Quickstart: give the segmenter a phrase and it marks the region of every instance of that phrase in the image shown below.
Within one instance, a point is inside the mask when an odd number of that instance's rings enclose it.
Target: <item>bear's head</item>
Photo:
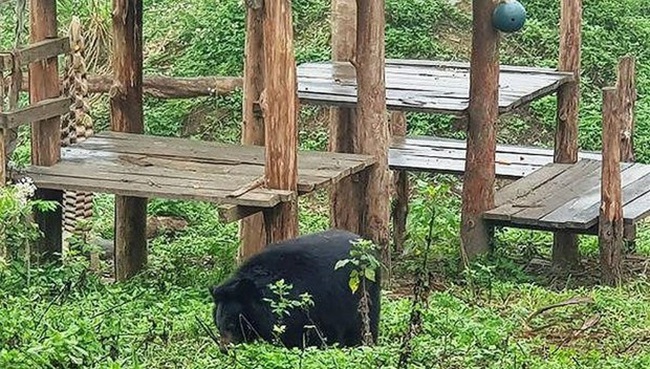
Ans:
[[[258,338],[256,330],[259,306],[261,295],[253,280],[246,278],[237,278],[228,281],[221,285],[210,287],[210,292],[214,301],[213,318],[220,334],[220,344],[224,347],[230,343],[236,344],[244,342],[250,342]]]

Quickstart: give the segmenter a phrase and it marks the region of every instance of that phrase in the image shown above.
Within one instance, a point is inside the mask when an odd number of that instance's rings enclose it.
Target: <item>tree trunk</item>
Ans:
[[[495,157],[496,144],[495,125],[498,118],[499,51],[499,34],[492,26],[492,15],[495,5],[494,1],[473,0],[473,29],[470,77],[470,94],[466,162],[462,195],[461,238],[463,259],[465,262],[482,253],[490,250],[490,231],[481,218],[483,212],[494,207]]]
[[[144,133],[142,87],[142,0],[113,0],[113,63],[114,83],[110,90],[111,122],[112,131],[135,133]],[[118,281],[130,278],[142,269],[147,263],[146,217],[147,209],[147,198],[115,196],[115,277]]]
[[[263,9],[255,9],[247,7],[245,53],[243,109],[242,144],[265,146],[265,132],[263,116],[256,106],[264,88],[264,66],[263,21],[264,13]],[[263,213],[256,213],[240,221],[240,244],[238,259],[240,263],[262,250],[266,243],[266,232]]]
[[[347,74],[346,63],[354,59],[356,50],[357,20],[356,4],[355,0],[332,0],[331,6],[332,10],[332,41],[332,59],[334,63],[335,73]],[[363,212],[362,191],[364,186],[360,181],[361,175],[356,174],[341,180],[330,187],[330,223],[333,228],[344,229],[356,233],[360,233],[360,223]],[[359,147],[357,143],[357,126],[356,113],[353,108],[333,107],[330,110],[330,133],[329,150],[334,152],[359,153]],[[354,72],[349,74],[354,77]]]
[[[356,109],[360,153],[372,155],[377,159],[377,163],[366,172],[365,213],[360,229],[361,236],[371,240],[380,248],[382,261],[388,272],[386,280],[390,280],[391,262],[389,245],[390,181],[388,162],[389,138],[389,130],[386,113],[385,70],[385,36],[384,31],[385,25],[384,0],[357,0],[357,52],[355,64],[358,88],[358,101]]]
[[[574,73],[574,81],[561,86],[557,94],[557,127],[555,139],[555,148],[554,161],[558,163],[577,163],[578,155],[577,137],[578,131],[578,120],[580,92],[579,88],[580,78],[582,0],[561,0],[559,70]],[[580,261],[580,255],[578,245],[578,238],[576,234],[564,232],[555,232],[552,255],[553,266],[562,269],[578,267]]]
[[[623,242],[623,220],[620,167],[620,146],[621,120],[620,101],[616,93],[616,88],[609,87],[603,89],[603,134],[601,200],[599,223],[599,241],[603,284],[616,285],[621,282],[621,273]]]
[[[263,21],[265,88],[261,102],[265,123],[266,144],[265,149],[265,174],[268,187],[274,189],[289,190],[297,193],[297,120],[298,106],[296,69],[293,42],[293,31],[291,1],[266,1],[264,5],[265,16]],[[272,243],[296,237],[298,233],[297,197],[295,200],[279,204],[275,208],[263,211],[266,223],[267,243]]]
[[[62,253],[62,208],[63,192],[59,190],[43,189],[37,189],[36,198],[51,201],[57,201],[59,205],[54,212],[35,212],[35,220],[44,235],[35,245],[35,252],[46,260],[54,260]],[[32,165],[49,166],[56,164],[60,159],[60,117],[54,117],[43,121],[39,121],[31,123],[31,135]],[[58,57],[53,57],[46,60],[35,62],[29,65],[29,77],[30,105],[42,100],[59,96]],[[30,42],[35,43],[50,38],[57,38],[57,14],[56,1],[48,0],[30,0]]]
[[[399,252],[403,251],[406,235],[406,228],[408,212],[409,190],[408,171],[403,170],[393,171],[394,176],[393,181],[395,188],[395,197],[392,216],[393,222],[393,237],[395,250]],[[396,136],[405,137],[407,132],[407,124],[406,117],[404,112],[391,112],[391,119],[390,126],[392,131],[390,136]]]

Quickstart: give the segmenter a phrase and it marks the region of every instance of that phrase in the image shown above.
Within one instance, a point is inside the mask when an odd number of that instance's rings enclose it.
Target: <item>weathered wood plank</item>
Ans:
[[[69,53],[70,49],[69,41],[68,37],[47,39],[32,43],[18,50],[15,54],[15,58],[21,67],[37,61],[44,60],[63,54]],[[14,57],[11,53],[1,53],[0,56],[1,60],[0,65],[2,71],[10,71],[13,69]]]
[[[225,191],[201,188],[192,188],[188,186],[175,186],[169,185],[161,186],[154,183],[141,183],[141,181],[127,181],[106,179],[100,180],[92,178],[78,177],[55,174],[41,174],[32,172],[28,174],[38,187],[58,190],[107,193],[116,195],[149,198],[160,198],[184,200],[206,201],[221,204],[230,204],[255,207],[272,207],[283,201],[287,201],[294,195],[289,191],[285,191],[262,189],[257,189],[236,198],[227,196],[233,191]]]
[[[485,219],[502,220],[513,222],[515,217],[520,221],[519,213],[526,209],[533,207],[544,207],[543,201],[556,195],[561,195],[557,192],[566,190],[574,195],[578,185],[583,182],[586,176],[600,169],[600,162],[593,160],[581,160],[557,176],[551,181],[547,181],[533,191],[515,201],[507,203],[484,213]],[[561,194],[563,197],[567,194]]]
[[[423,136],[407,136],[406,138],[396,137],[392,137],[392,148],[411,147],[418,147],[449,148],[466,149],[466,141],[441,137]],[[553,148],[546,148],[530,146],[522,146],[502,144],[498,144],[496,149],[500,152],[517,154],[553,156]],[[601,160],[601,153],[594,151],[580,151],[581,158],[588,159]]]
[[[626,224],[635,224],[642,220],[650,215],[650,187],[646,187],[648,191],[637,197],[633,200],[626,204],[623,209],[624,219]]]
[[[263,208],[249,207],[242,206],[229,204],[219,206],[218,212],[220,221],[225,223],[229,223],[244,219],[254,214],[262,213]]]
[[[498,207],[517,200],[538,188],[545,183],[557,177],[565,171],[569,169],[570,165],[568,164],[555,164],[553,165],[547,165],[516,181],[504,187],[495,193],[495,206]]]
[[[460,68],[454,64],[446,65],[433,61],[414,61],[401,63],[386,63],[386,86],[387,104],[390,109],[409,111],[434,112],[452,114],[464,113],[468,106],[469,92],[469,68]],[[552,93],[565,83],[572,81],[572,74],[559,72],[553,70],[503,66],[505,71],[500,73],[499,100],[499,111],[503,113],[535,99]],[[354,78],[337,78],[332,63],[309,63],[300,65],[298,69],[299,95],[302,102],[320,105],[334,105],[348,107],[356,105],[356,84]]]
[[[24,124],[28,124],[33,122],[44,121],[48,119],[63,115],[69,111],[72,101],[69,97],[62,97],[52,98],[42,100],[25,107],[17,109],[13,111],[8,111],[0,113],[0,128],[12,129]]]
[[[600,187],[598,186],[570,201],[548,214],[542,220],[544,221],[565,223],[568,227],[577,228],[585,228],[593,226],[597,223],[598,214],[600,206]],[[626,200],[630,201],[643,193],[648,188],[643,186],[650,185],[650,166],[641,164],[621,163],[621,171],[624,205]]]

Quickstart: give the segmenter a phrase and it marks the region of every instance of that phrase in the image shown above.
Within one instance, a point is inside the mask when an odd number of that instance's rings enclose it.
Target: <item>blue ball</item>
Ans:
[[[493,13],[492,20],[493,27],[500,31],[508,33],[519,31],[524,25],[526,17],[526,11],[523,5],[516,0],[505,0],[497,5]]]

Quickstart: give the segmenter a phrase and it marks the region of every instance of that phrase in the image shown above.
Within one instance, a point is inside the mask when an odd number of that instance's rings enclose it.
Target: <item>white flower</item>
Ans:
[[[36,186],[34,184],[32,179],[28,177],[23,177],[15,184],[16,192],[17,197],[21,205],[26,205],[28,200],[33,197],[36,190]]]

